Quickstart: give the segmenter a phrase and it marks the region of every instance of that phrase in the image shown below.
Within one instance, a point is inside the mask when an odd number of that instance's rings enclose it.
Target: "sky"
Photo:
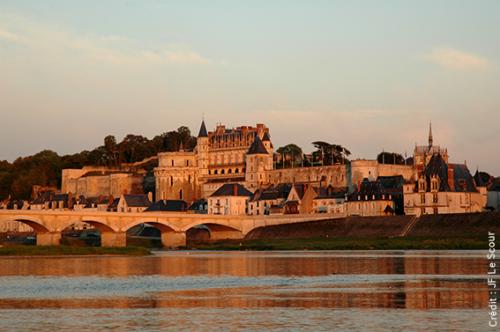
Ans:
[[[411,155],[415,144],[427,143],[428,127],[431,121],[435,144],[447,147],[451,162],[466,163],[473,172],[477,168],[500,176],[500,1],[388,1],[258,1],[138,1],[53,1],[0,0],[0,159],[13,160],[48,148],[62,154],[73,153],[101,145],[105,136],[112,133],[119,141],[129,132],[150,137],[187,125],[196,135],[203,115],[210,131],[218,122],[230,127],[263,123],[269,127],[275,148],[293,142],[308,152],[312,150],[311,142],[321,140],[343,145],[352,152],[352,157],[374,159],[381,150]]]

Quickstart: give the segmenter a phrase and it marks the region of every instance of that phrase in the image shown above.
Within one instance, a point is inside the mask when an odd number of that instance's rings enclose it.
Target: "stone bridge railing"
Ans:
[[[334,215],[324,214],[309,214],[258,216],[231,216],[200,214],[161,212],[128,213],[120,212],[77,211],[41,210],[0,210],[0,222],[18,221],[31,226],[37,234],[37,245],[59,245],[62,231],[69,228],[76,223],[83,222],[89,224],[101,232],[101,246],[126,246],[126,231],[139,224],[147,223],[157,228],[161,231],[162,244],[166,247],[177,247],[186,245],[186,233],[189,229],[201,225],[205,225],[209,228],[211,240],[230,239],[242,239],[248,232],[259,227],[309,221],[332,219]]]

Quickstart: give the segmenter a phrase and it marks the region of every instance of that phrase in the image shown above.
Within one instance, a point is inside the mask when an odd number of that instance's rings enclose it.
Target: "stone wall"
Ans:
[[[302,167],[296,168],[275,169],[267,172],[268,174],[268,180],[270,184],[289,183],[319,183],[321,180],[323,186],[331,185],[334,187],[347,187],[348,181],[346,173],[346,165],[333,165],[329,166]]]

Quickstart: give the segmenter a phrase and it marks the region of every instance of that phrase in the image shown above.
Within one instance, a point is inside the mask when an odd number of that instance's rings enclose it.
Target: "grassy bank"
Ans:
[[[399,250],[422,249],[432,250],[487,249],[487,242],[485,238],[421,238],[417,237],[373,238],[339,238],[315,237],[313,238],[302,238],[241,240],[237,241],[232,240],[220,241],[202,244],[192,244],[188,246],[189,249],[210,250]]]
[[[71,255],[120,255],[139,256],[148,255],[151,253],[149,249],[141,247],[89,247],[67,246],[63,245],[57,246],[45,246],[23,245],[14,245],[10,246],[6,246],[0,247],[0,256],[48,256]]]

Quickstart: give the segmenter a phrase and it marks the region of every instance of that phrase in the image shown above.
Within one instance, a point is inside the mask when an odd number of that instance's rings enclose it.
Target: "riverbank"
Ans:
[[[59,245],[61,246],[45,246],[23,245],[9,245],[0,247],[0,256],[46,256],[87,255],[115,255],[138,256],[150,255],[151,251],[147,248],[143,247],[125,247],[121,248],[115,247],[93,247],[71,246]]]
[[[312,238],[292,238],[270,239],[236,240],[229,240],[206,243],[191,244],[185,249],[210,250],[253,250],[257,251],[262,250],[464,250],[483,249],[487,248],[487,238],[433,238],[411,237],[383,238],[362,238],[314,237]]]

